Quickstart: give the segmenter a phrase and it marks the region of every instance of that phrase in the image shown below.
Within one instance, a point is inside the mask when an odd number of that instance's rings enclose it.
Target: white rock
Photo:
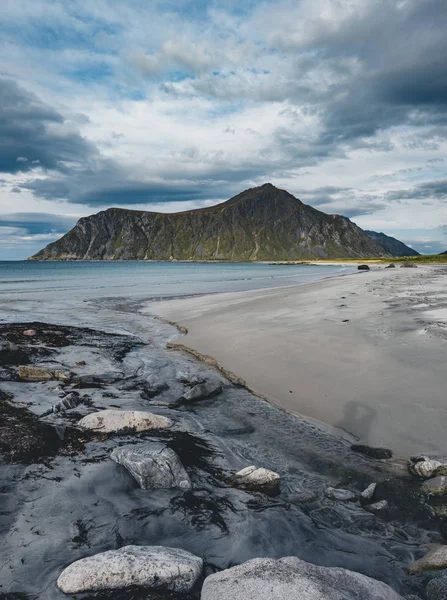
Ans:
[[[427,457],[420,457],[424,459],[414,462],[409,462],[409,470],[411,473],[423,478],[429,478],[435,475],[437,471],[442,465],[441,461],[434,460]]]
[[[78,422],[78,427],[102,433],[116,433],[127,430],[138,432],[160,429],[165,429],[171,427],[173,423],[169,418],[143,411],[131,411],[113,410],[109,409],[87,415]]]
[[[348,490],[330,487],[325,490],[325,494],[329,499],[341,501],[354,501],[357,499],[357,495],[352,492]]]
[[[423,483],[422,487],[423,491],[424,491],[430,495],[443,495],[447,493],[447,476],[439,476],[427,480]]]
[[[183,593],[188,592],[192,588],[202,572],[203,564],[202,559],[184,550],[172,548],[153,546],[127,546],[117,550],[109,551],[79,560],[73,563],[64,570],[58,578],[57,585],[64,593],[69,594],[107,590],[117,590],[135,586],[167,590]]]
[[[377,502],[370,504],[365,507],[367,510],[375,514],[380,514],[387,510],[389,505],[387,500],[382,500]]]
[[[243,564],[210,576],[205,580],[200,600],[373,600],[402,600],[401,596],[385,584],[360,574],[345,569],[321,567],[307,563],[295,557],[287,557],[279,560],[267,559],[254,559]]]
[[[175,452],[163,444],[159,443],[147,443],[149,444],[131,445],[114,449],[111,455],[111,459],[125,467],[138,482],[142,489],[164,489],[175,488],[188,489],[192,488],[190,479],[183,465]]]
[[[364,501],[371,500],[373,497],[377,487],[377,483],[371,483],[361,494],[361,499],[366,500]]]
[[[266,491],[271,492],[277,492],[280,484],[280,478],[279,474],[264,468],[258,468],[252,465],[243,469],[234,475],[234,485],[245,489]]]

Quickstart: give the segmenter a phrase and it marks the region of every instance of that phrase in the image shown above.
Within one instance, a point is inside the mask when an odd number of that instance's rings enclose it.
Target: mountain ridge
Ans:
[[[195,260],[237,261],[294,260],[322,258],[367,258],[392,255],[384,247],[347,218],[340,215],[329,215],[305,204],[288,192],[268,183],[261,186],[248,189],[222,203],[208,207],[173,213],[163,213],[116,208],[110,208],[90,216],[81,218],[72,230],[34,255],[31,260]]]

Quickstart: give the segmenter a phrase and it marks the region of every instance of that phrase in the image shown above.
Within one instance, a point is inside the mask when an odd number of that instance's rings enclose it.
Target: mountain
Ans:
[[[378,242],[384,249],[386,253],[396,257],[403,256],[419,256],[420,253],[406,245],[402,242],[394,238],[383,233],[379,233],[372,231],[365,230],[365,233],[372,239]]]
[[[345,217],[337,215],[328,215],[304,204],[285,190],[278,189],[271,184],[266,184],[260,187],[249,189],[221,204],[206,208],[171,214],[112,208],[79,220],[75,227],[59,240],[52,243],[32,257],[33,260],[130,260],[135,259],[170,260],[218,260],[241,261],[270,260],[296,260],[321,258],[374,257],[393,254],[384,250],[382,245]]]

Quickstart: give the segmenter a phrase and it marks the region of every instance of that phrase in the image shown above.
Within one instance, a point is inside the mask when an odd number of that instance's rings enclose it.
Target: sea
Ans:
[[[44,298],[49,299],[118,297],[141,298],[152,300],[212,293],[240,291],[285,286],[311,282],[328,277],[356,271],[354,267],[341,265],[278,265],[263,263],[209,263],[128,261],[124,262],[84,261],[50,262],[20,261],[0,261],[0,298],[4,302],[22,298]]]

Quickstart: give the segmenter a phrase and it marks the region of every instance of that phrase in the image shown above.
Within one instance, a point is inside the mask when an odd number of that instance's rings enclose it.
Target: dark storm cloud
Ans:
[[[386,208],[387,204],[381,198],[352,188],[331,186],[326,186],[305,192],[300,195],[300,199],[304,202],[327,213],[332,213],[341,214],[349,218],[372,214],[378,210]]]
[[[74,226],[77,220],[76,217],[44,213],[12,213],[0,215],[0,227],[9,227],[18,228],[30,236],[36,235],[59,233],[64,233]]]
[[[386,199],[389,200],[412,199],[420,199],[447,200],[447,179],[425,182],[411,188],[391,191],[386,194]]]
[[[28,171],[34,167],[39,166],[45,169],[62,169],[65,163],[70,163],[85,159],[95,153],[95,147],[87,141],[78,133],[68,130],[61,114],[9,79],[0,79],[0,172],[14,173]]]

